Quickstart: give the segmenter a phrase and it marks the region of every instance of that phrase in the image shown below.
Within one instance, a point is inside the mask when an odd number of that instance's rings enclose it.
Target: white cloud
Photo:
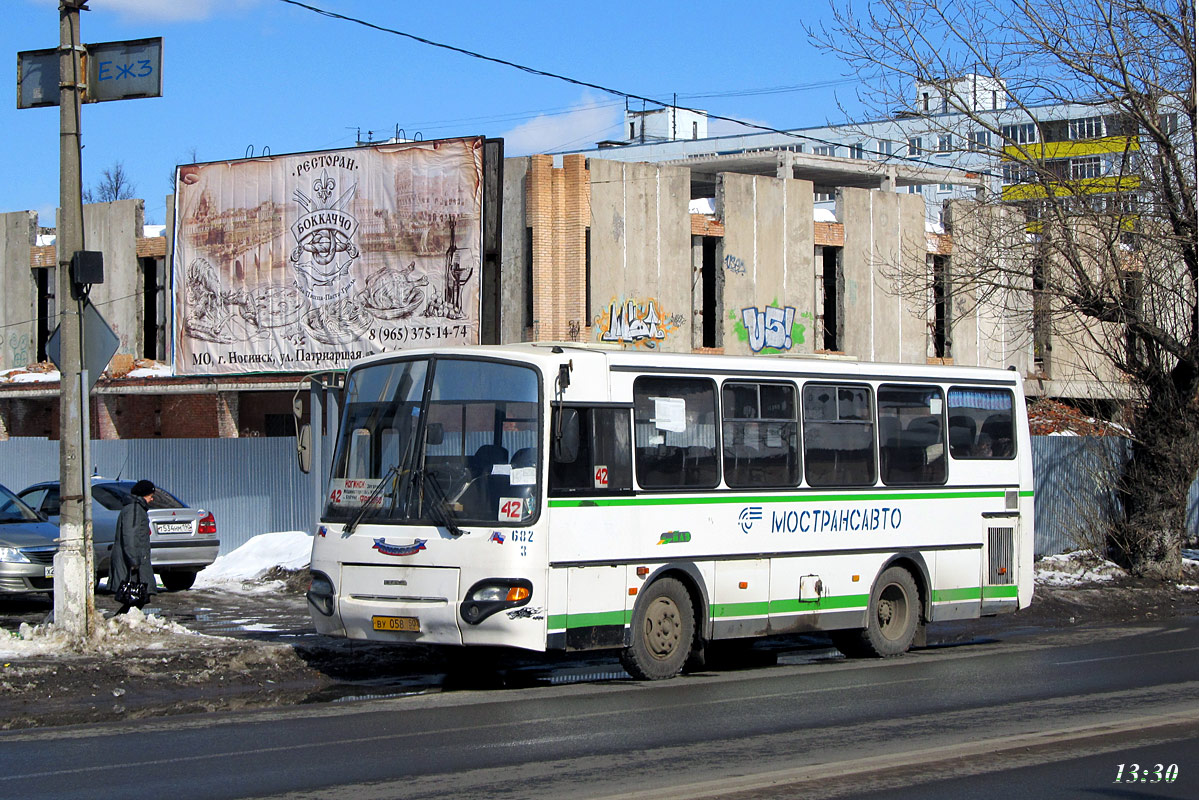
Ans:
[[[618,135],[623,119],[623,104],[597,101],[587,96],[579,105],[563,113],[540,115],[517,126],[504,134],[506,155],[525,155],[591,147],[598,141]]]

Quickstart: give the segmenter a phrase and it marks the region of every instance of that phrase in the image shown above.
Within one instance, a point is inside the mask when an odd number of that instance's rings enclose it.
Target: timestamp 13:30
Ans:
[[[1179,769],[1177,764],[1164,765],[1159,763],[1151,767],[1147,766],[1143,767],[1136,763],[1126,764],[1122,763],[1117,765],[1117,774],[1113,783],[1172,783],[1178,778]]]

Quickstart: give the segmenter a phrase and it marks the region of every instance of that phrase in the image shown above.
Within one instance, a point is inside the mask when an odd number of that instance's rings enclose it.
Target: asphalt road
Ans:
[[[802,797],[984,797],[1017,795],[1024,797],[1199,797],[1199,675],[1199,618],[1185,617],[1160,623],[1043,631],[926,649],[889,661],[847,661],[813,650],[785,656],[777,666],[689,675],[659,684],[617,680],[502,690],[444,692],[236,714],[193,715],[115,724],[55,728],[0,734],[0,796],[28,798],[167,796],[174,800],[271,796],[293,798],[595,798]],[[1119,763],[1178,764],[1175,782],[1113,784]],[[897,796],[895,786],[917,787]]]

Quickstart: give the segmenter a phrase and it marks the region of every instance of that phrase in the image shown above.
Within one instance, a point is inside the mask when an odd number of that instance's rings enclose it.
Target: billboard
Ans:
[[[176,374],[216,374],[337,369],[362,356],[407,348],[478,343],[480,330],[483,138],[458,139],[383,145],[180,166],[177,173],[173,277],[174,366]]]

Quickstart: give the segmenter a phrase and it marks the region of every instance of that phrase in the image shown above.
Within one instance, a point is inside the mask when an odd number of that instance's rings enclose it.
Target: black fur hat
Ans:
[[[136,482],[131,489],[131,494],[136,497],[145,497],[153,494],[155,487],[151,481],[143,479]]]

